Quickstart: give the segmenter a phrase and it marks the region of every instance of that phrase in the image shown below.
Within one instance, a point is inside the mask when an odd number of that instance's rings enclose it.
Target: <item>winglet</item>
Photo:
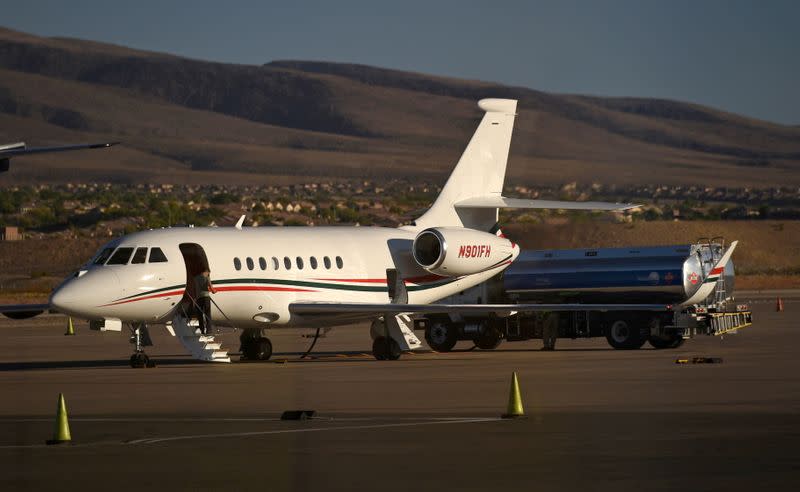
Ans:
[[[235,228],[239,230],[241,230],[245,219],[246,217],[247,216],[243,214],[239,219],[235,225]]]

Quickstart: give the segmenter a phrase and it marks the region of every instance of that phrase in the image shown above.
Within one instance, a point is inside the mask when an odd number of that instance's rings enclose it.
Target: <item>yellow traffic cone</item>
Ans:
[[[68,317],[67,331],[66,331],[64,335],[67,336],[75,335],[74,327],[73,322],[71,317]]]
[[[71,442],[71,435],[69,427],[66,407],[63,393],[60,393],[59,396],[57,410],[55,434],[53,440],[47,440],[46,444],[50,445],[57,444],[67,444]]]
[[[513,372],[511,381],[509,398],[508,401],[507,413],[500,416],[503,418],[517,418],[524,417],[524,413],[517,376],[516,372]]]

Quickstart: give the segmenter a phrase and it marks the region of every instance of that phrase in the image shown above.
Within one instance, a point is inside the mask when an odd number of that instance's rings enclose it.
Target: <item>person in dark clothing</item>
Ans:
[[[558,335],[559,317],[557,312],[549,312],[546,316],[543,326],[543,346],[541,350],[550,351],[554,350]]]
[[[194,277],[194,290],[196,295],[195,300],[197,306],[199,322],[199,327],[202,334],[206,335],[211,333],[211,319],[210,308],[211,300],[210,295],[217,293],[210,280],[210,270],[206,269]]]

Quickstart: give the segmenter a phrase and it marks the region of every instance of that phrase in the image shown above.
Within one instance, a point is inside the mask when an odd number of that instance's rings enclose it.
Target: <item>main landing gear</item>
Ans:
[[[241,351],[244,359],[254,361],[258,360],[265,361],[270,359],[273,350],[271,341],[266,337],[262,336],[261,330],[249,328],[244,330],[240,336]]]
[[[372,352],[374,357],[378,360],[397,360],[400,358],[402,351],[398,343],[392,337],[379,336],[373,341]]]
[[[130,327],[131,333],[130,342],[135,345],[135,351],[130,358],[130,364],[132,368],[136,368],[155,367],[155,363],[151,361],[149,357],[144,351],[144,346],[152,346],[152,342],[149,335],[149,332],[145,323],[131,323]]]

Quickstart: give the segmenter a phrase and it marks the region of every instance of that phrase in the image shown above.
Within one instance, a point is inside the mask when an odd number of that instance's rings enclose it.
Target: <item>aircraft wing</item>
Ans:
[[[33,154],[63,152],[90,149],[107,148],[118,144],[120,142],[112,142],[83,144],[60,146],[44,147],[28,148],[24,142],[0,145],[0,172],[4,172],[9,170],[9,163],[11,158],[14,157]]]
[[[292,303],[289,307],[290,313],[306,316],[321,316],[326,315],[345,318],[364,318],[386,314],[440,314],[451,313],[465,315],[489,314],[493,313],[498,315],[507,316],[515,312],[552,311],[667,311],[672,310],[672,306],[664,304],[405,304],[387,303],[383,304],[311,302],[307,303]]]
[[[484,196],[469,198],[456,202],[454,206],[460,208],[502,208],[525,209],[551,209],[584,210],[623,211],[640,207],[641,205],[633,204],[602,202],[585,202],[540,200],[511,198],[498,195],[494,196]]]
[[[0,313],[12,319],[24,319],[36,316],[50,310],[50,304],[17,304],[15,305],[0,305]]]

